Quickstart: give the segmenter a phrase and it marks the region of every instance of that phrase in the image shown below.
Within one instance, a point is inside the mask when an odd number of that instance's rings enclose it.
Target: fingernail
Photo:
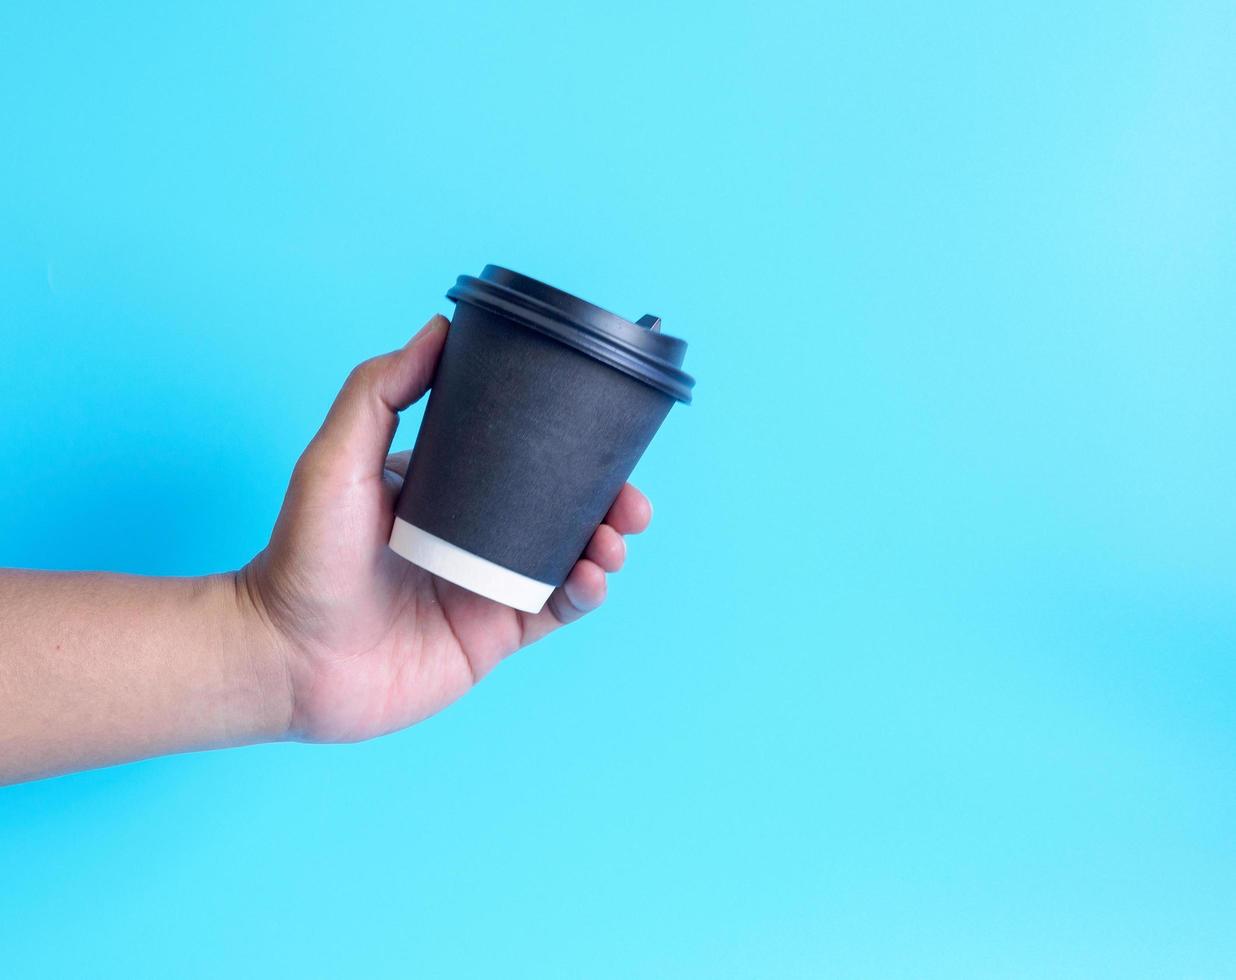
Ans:
[[[445,317],[440,314],[436,314],[405,344],[405,348],[414,344],[423,337],[449,324]]]

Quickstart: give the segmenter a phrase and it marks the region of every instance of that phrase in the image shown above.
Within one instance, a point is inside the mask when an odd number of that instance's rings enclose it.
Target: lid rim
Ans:
[[[465,302],[507,317],[564,343],[686,404],[690,404],[694,379],[677,365],[651,351],[640,349],[604,327],[609,319],[641,332],[646,329],[569,294],[534,280],[528,281],[549,291],[550,298],[562,297],[571,302],[558,307],[544,298],[492,279],[461,275],[446,296],[457,303]],[[662,334],[654,335],[673,344],[672,351],[681,354],[686,345],[682,340]],[[517,280],[529,278],[495,266],[487,266],[482,275],[487,276],[493,272],[508,273]],[[584,319],[572,304],[579,304],[601,324]]]

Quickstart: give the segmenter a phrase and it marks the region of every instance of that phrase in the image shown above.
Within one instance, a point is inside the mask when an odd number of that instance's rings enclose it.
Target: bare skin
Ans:
[[[447,320],[436,316],[403,349],[364,362],[352,372],[320,429],[297,464],[268,546],[239,572],[196,579],[164,579],[114,575],[0,571],[0,784],[174,752],[283,739],[323,742],[356,741],[399,730],[434,714],[464,694],[506,656],[598,607],[606,596],[606,574],[620,570],[627,550],[623,536],[643,532],[652,517],[649,502],[634,486],[626,485],[569,577],[539,614],[520,613],[441,580],[406,562],[386,548],[395,500],[408,465],[408,453],[388,455],[399,413],[427,391],[448,329]]]

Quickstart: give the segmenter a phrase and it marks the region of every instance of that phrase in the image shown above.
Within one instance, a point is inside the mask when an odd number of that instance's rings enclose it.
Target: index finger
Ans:
[[[639,534],[648,527],[652,517],[652,506],[647,497],[629,482],[622,488],[607,514],[604,523],[608,524],[621,534]]]

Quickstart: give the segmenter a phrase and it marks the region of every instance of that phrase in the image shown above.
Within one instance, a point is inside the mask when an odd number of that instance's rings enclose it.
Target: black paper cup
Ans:
[[[689,402],[694,380],[681,369],[687,343],[661,333],[658,317],[628,321],[535,280],[490,264],[479,277],[461,276],[447,295],[457,306],[396,510],[389,546],[404,558],[453,583],[517,609],[536,613],[565,579],[675,401]]]

